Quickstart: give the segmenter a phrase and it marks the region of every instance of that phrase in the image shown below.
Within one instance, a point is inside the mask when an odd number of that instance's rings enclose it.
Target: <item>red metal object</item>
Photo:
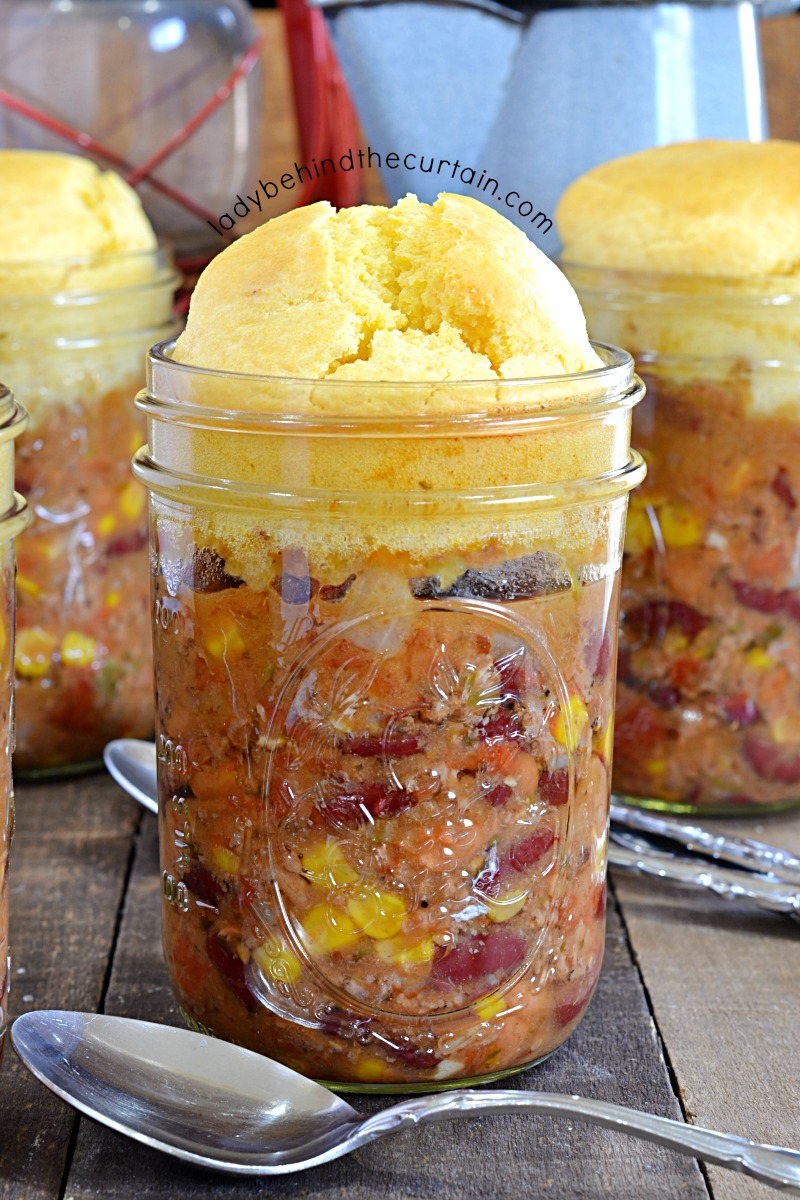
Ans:
[[[304,0],[278,0],[285,20],[302,159],[309,169],[326,158],[332,159],[337,168],[336,172],[306,181],[298,199],[298,207],[325,198],[338,207],[347,207],[358,203],[361,197],[360,170],[342,171],[338,166],[341,155],[357,149],[358,128],[356,115],[320,10],[308,8]]]

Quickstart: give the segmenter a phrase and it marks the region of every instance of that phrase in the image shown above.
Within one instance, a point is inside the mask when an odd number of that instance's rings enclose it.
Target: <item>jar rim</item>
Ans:
[[[586,264],[561,256],[557,263],[574,285],[584,289],[591,287],[618,295],[634,294],[639,300],[667,303],[673,300],[691,304],[716,304],[722,303],[779,306],[800,305],[800,275],[735,276],[680,273],[607,265]]]
[[[136,405],[150,416],[204,428],[287,433],[408,437],[481,434],[543,426],[575,419],[583,421],[611,410],[633,406],[641,397],[644,388],[634,372],[633,357],[623,349],[600,342],[590,343],[604,361],[604,366],[567,374],[512,379],[428,380],[418,381],[334,379],[260,375],[216,370],[178,362],[171,357],[176,338],[155,344],[148,354],[146,387],[136,397]],[[249,409],[204,406],[175,396],[181,384],[195,378],[269,388],[273,395],[284,393],[288,400],[295,389],[306,388],[339,396],[368,389],[371,395],[395,394],[400,390],[419,397],[437,388],[467,396],[490,387],[500,395],[509,393],[509,404],[458,411],[421,412],[412,408],[402,414],[340,412]],[[527,404],[510,398],[522,388],[563,392],[573,384],[579,391],[579,398],[567,403]]]
[[[94,298],[106,298],[110,295],[117,297],[167,285],[177,287],[182,277],[174,265],[172,248],[160,241],[155,247],[145,250],[25,259],[0,259],[0,276],[13,280],[15,272],[21,276],[39,270],[56,271],[68,276],[71,271],[85,269],[98,271],[108,268],[143,268],[151,264],[153,269],[147,277],[124,283],[120,286],[58,286],[52,291],[18,291],[5,295],[0,292],[0,306],[9,306],[32,301],[74,304],[89,303]]]

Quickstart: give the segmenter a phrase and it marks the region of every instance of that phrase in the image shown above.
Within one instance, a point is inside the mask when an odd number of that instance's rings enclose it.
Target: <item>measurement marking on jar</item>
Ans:
[[[162,874],[162,888],[165,899],[171,904],[178,908],[182,912],[187,912],[189,908],[189,901],[188,890],[185,884],[181,881],[176,880],[174,876],[165,870]]]
[[[158,760],[172,769],[179,775],[184,775],[188,773],[188,755],[182,744],[169,738],[160,733],[158,744]]]
[[[184,612],[180,609],[171,607],[174,602],[160,597],[155,603],[155,622],[165,633],[179,636],[185,631],[186,619]]]

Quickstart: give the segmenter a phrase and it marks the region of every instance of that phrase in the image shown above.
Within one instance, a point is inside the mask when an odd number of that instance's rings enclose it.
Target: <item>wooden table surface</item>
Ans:
[[[595,998],[571,1040],[546,1063],[512,1079],[508,1086],[582,1093],[800,1148],[800,927],[787,920],[700,894],[618,876],[613,882],[605,963]],[[397,1136],[333,1164],[268,1181],[241,1181],[189,1168],[77,1116],[29,1075],[8,1046],[0,1077],[0,1198],[35,1200],[156,1200],[269,1197],[315,1200],[485,1200],[518,1200],[529,1197],[634,1200],[764,1200],[776,1192],[722,1169],[701,1170],[693,1161],[628,1138],[566,1120],[543,1117],[486,1117]],[[75,781],[19,786],[11,871],[12,1014],[48,1007],[107,1012],[180,1025],[161,954],[156,822],[103,774]],[[782,817],[745,826],[746,831],[800,852],[800,818]],[[390,1100],[371,1096],[354,1101],[363,1111],[373,1111]]]

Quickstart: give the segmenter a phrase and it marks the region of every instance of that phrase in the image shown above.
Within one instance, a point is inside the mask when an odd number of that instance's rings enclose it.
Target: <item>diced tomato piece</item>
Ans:
[[[650,601],[626,613],[624,617],[624,624],[638,635],[651,639],[662,637],[667,628],[675,628],[692,639],[708,626],[710,619],[693,607],[683,602],[682,601]]]
[[[425,748],[420,738],[411,735],[405,736],[385,737],[364,735],[348,737],[341,744],[341,748],[344,753],[356,755],[362,757],[386,757],[393,758],[410,756],[421,752]]]
[[[229,988],[243,1004],[250,1008],[255,1006],[255,998],[246,980],[245,965],[235,952],[218,934],[210,932],[206,942],[207,954],[213,966],[217,969]]]
[[[738,602],[745,607],[767,614],[773,614],[781,610],[783,602],[781,594],[771,589],[752,584],[746,581],[736,580],[731,580],[730,585]]]
[[[756,773],[766,780],[792,785],[800,783],[800,749],[778,744],[765,737],[752,734],[744,740],[744,753]]]
[[[545,802],[555,807],[565,806],[569,799],[569,776],[567,768],[561,768],[553,771],[543,770],[539,777],[539,794]]]

